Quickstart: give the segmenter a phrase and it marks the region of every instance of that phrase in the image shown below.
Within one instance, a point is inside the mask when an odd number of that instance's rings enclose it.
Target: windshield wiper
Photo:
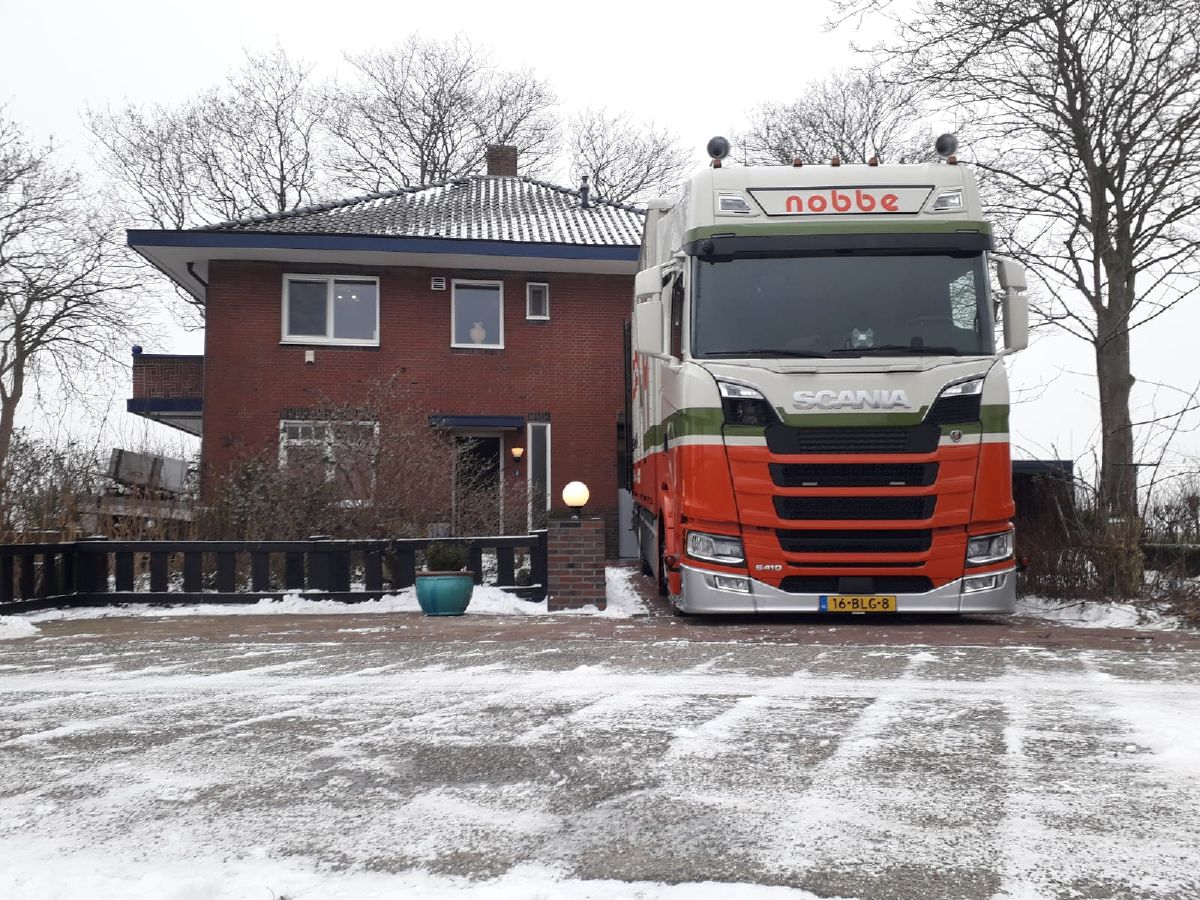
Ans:
[[[836,354],[854,354],[858,355],[876,353],[913,354],[924,355],[928,354],[937,355],[961,355],[961,350],[948,346],[916,346],[904,344],[885,344],[869,347],[836,349],[829,352]]]
[[[752,357],[826,358],[827,354],[822,352],[801,350],[791,350],[776,348],[748,348],[750,349],[732,350],[708,351],[704,352],[702,358],[728,357],[732,358],[747,357]]]

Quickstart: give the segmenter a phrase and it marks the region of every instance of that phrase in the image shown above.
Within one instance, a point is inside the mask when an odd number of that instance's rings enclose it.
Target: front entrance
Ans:
[[[503,499],[502,442],[499,434],[458,434],[455,438],[455,470],[453,500],[454,531],[455,535],[469,535],[503,533]]]

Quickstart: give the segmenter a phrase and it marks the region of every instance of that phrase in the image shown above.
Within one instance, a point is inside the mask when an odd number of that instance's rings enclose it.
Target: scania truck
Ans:
[[[729,145],[722,137],[709,142],[711,165],[693,174],[675,198],[649,203],[633,303],[629,383],[634,524],[645,569],[679,613],[1008,613],[1015,607],[1015,576],[1008,389],[1003,356],[1027,345],[1028,316],[1023,269],[1013,259],[988,260],[994,244],[970,167],[956,162],[951,135],[938,140],[942,161],[910,165],[867,162],[750,166],[723,165]],[[989,276],[995,262],[998,290]]]

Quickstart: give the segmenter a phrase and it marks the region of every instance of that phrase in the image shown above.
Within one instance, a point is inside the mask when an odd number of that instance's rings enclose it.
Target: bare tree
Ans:
[[[314,83],[311,65],[290,58],[280,46],[265,54],[247,54],[245,65],[227,76],[226,84],[174,108],[157,106],[146,109],[130,104],[118,110],[87,110],[85,120],[98,145],[97,161],[126,202],[126,209],[138,222],[160,228],[183,228],[246,217],[287,211],[311,203],[322,186],[318,146],[329,101]]]
[[[982,0],[968,5],[921,3],[908,21],[900,21],[887,61],[901,63],[909,82],[937,90],[946,104],[964,110],[971,119],[975,163],[993,184],[993,208],[1016,225],[1007,235],[1008,249],[1029,264],[1049,287],[1042,311],[1051,322],[1094,346],[1102,430],[1101,501],[1111,516],[1133,523],[1138,505],[1134,434],[1129,411],[1133,378],[1129,332],[1166,312],[1195,291],[1200,234],[1196,228],[1200,202],[1200,4],[1195,0],[1046,0],[1017,4],[1001,0]],[[1136,591],[1140,569],[1132,546],[1124,576],[1116,580],[1120,590]]]
[[[481,170],[488,144],[513,144],[520,148],[523,169],[536,172],[557,150],[557,121],[552,109],[557,100],[547,84],[527,70],[511,71],[494,67],[488,53],[461,36],[445,43],[412,37],[396,47],[348,57],[358,80],[333,91],[332,166],[340,181],[352,189],[376,191],[443,181]]]
[[[85,111],[84,120],[95,140],[96,162],[108,178],[110,198],[128,219],[126,223],[166,229],[182,229],[257,215],[282,212],[311,204],[328,181],[320,168],[322,131],[328,100],[314,83],[311,65],[290,58],[281,47],[263,54],[247,54],[244,66],[228,75],[226,83],[176,107],[127,105],[118,109]],[[177,295],[202,313],[201,303],[179,289]]]
[[[649,123],[634,123],[626,113],[611,113],[606,108],[587,108],[569,122],[569,147],[572,176],[575,180],[587,175],[592,190],[599,197],[615,202],[643,200],[671,189],[682,179],[692,165],[691,155],[683,149],[677,136],[668,129]]]
[[[33,146],[16,123],[4,117],[0,109],[0,479],[7,470],[5,464],[11,447],[17,410],[33,380],[46,373],[54,373],[64,385],[75,382],[81,373],[94,369],[98,357],[107,356],[115,342],[137,324],[137,307],[126,292],[137,284],[133,270],[109,223],[89,204],[76,173],[55,164],[52,146]]]
[[[807,84],[801,97],[790,103],[764,103],[750,111],[750,126],[740,140],[748,163],[791,163],[796,157],[806,162],[817,162],[837,157],[849,161],[865,162],[873,155],[883,162],[910,162],[930,159],[934,155],[928,127],[922,123],[925,95],[921,87],[895,82],[877,70],[873,69],[862,72],[844,72]]]
[[[229,76],[226,85],[202,96],[194,110],[200,139],[193,147],[202,177],[201,183],[205,204],[228,219],[282,212],[310,204],[323,185],[318,165],[318,145],[328,106],[324,93],[313,84],[312,65],[290,58],[280,46],[265,54],[249,54],[243,67]]]

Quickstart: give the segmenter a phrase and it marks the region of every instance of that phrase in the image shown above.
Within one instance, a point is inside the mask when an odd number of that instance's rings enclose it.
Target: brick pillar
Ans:
[[[549,610],[577,608],[591,604],[605,608],[605,524],[603,518],[582,518],[578,519],[553,519],[548,522],[548,571],[547,575],[548,605]]]

